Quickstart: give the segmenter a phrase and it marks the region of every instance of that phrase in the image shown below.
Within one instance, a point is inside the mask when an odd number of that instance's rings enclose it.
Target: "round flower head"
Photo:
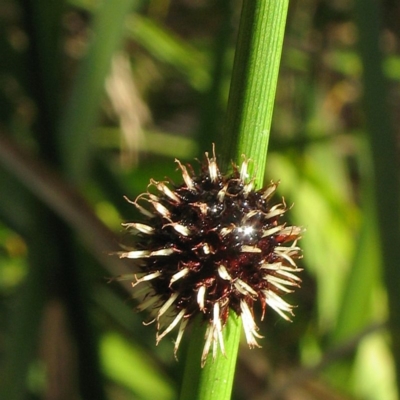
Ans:
[[[263,320],[267,305],[288,321],[293,313],[292,306],[282,299],[282,295],[299,286],[301,281],[295,273],[300,271],[295,262],[302,255],[297,243],[303,229],[287,225],[279,220],[287,210],[285,202],[271,205],[270,200],[278,186],[274,182],[262,190],[255,190],[254,179],[248,177],[248,160],[244,160],[240,168],[233,164],[233,172],[227,176],[221,174],[214,153],[211,159],[207,152],[199,175],[176,160],[185,182],[178,187],[170,183],[151,180],[148,192],[140,195],[133,203],[146,218],[143,223],[135,222],[123,224],[128,228],[136,231],[134,249],[120,253],[120,257],[134,259],[141,272],[134,276],[133,286],[146,285],[142,303],[138,310],[149,309],[157,326],[157,343],[176,327],[178,331],[175,343],[175,355],[188,323],[200,314],[208,325],[202,357],[203,366],[212,345],[214,359],[219,346],[224,354],[222,331],[227,321],[230,309],[241,316],[248,345],[252,348],[258,345],[256,338],[261,338],[254,320],[253,306],[257,301],[261,306]]]

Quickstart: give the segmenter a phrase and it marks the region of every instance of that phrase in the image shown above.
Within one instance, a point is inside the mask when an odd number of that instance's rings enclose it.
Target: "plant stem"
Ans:
[[[264,169],[266,160],[273,109],[288,6],[288,0],[244,0],[242,10],[227,113],[227,118],[224,135],[218,145],[219,152],[222,148],[225,161],[232,159],[239,161],[243,153],[257,165],[255,176],[259,185],[263,182]],[[204,400],[208,399],[217,400],[230,399],[236,363],[236,357],[240,336],[240,321],[232,311],[224,330],[224,338],[226,357],[219,353],[214,361],[209,359],[202,370],[200,363],[201,354],[204,344],[204,324],[197,320],[191,340],[181,396],[181,400],[193,399]]]
[[[288,4],[288,0],[248,1],[243,4],[242,14],[228,105],[226,124],[222,144],[225,156],[239,160],[242,154],[252,158],[257,166],[256,180],[260,184],[262,183],[266,161],[273,110],[286,20]]]
[[[241,321],[232,310],[224,330],[224,339],[226,356],[218,354],[215,360],[212,360],[212,355],[210,354],[204,368],[199,367],[203,349],[205,332],[207,324],[200,318],[197,319],[193,327],[191,339],[189,345],[180,400],[185,400],[230,399],[232,390],[232,386],[239,344],[240,336]]]

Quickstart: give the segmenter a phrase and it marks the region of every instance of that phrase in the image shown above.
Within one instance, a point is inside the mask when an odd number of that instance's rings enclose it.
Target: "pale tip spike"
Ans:
[[[178,203],[182,202],[175,192],[174,192],[163,182],[159,182],[154,180],[154,179],[150,179],[150,184],[155,186],[159,191],[163,193],[172,200]]]
[[[137,203],[137,202],[141,196],[141,195],[137,197],[135,201],[130,200],[127,196],[123,196],[125,200],[129,203],[134,205],[139,211],[142,214],[148,217],[153,217],[153,214]]]
[[[254,179],[250,179],[252,180],[247,184],[244,186],[243,193],[244,197],[247,198],[248,194],[252,191],[255,185]]]
[[[178,358],[177,359],[177,354],[179,347],[180,343],[187,325],[189,321],[189,319],[185,318],[181,321],[180,325],[179,330],[177,337],[175,341],[174,350],[174,354],[176,361]]]
[[[188,172],[186,167],[182,165],[182,163],[177,159],[175,159],[175,161],[178,165],[182,172],[182,176],[186,185],[190,191],[195,189],[194,183]]]
[[[212,356],[214,361],[216,359],[217,351],[217,333],[215,328],[214,327],[213,339],[212,346],[213,344]]]
[[[268,219],[278,216],[283,215],[286,211],[286,209],[285,208],[273,207],[269,212],[265,214],[265,218]]]
[[[145,322],[147,321],[143,321],[142,323],[144,326],[148,326],[154,323],[156,320],[154,317],[152,320]]]
[[[216,160],[215,145],[215,143],[212,143],[213,158]]]
[[[208,153],[208,152],[205,153],[208,163],[209,174],[212,182],[214,182],[217,180],[218,176],[218,172],[219,172],[218,168],[217,163],[215,152],[215,146],[213,143],[213,156],[210,160]]]
[[[172,225],[175,231],[176,231],[182,235],[185,236],[189,236],[190,234],[190,229],[186,227],[183,225],[177,223],[173,223]]]
[[[224,237],[230,233],[235,229],[235,225],[231,224],[233,225],[227,226],[229,227],[224,227],[220,229],[220,234],[223,238]]]
[[[228,184],[227,184],[218,192],[217,197],[219,202],[222,203],[224,199],[228,188]]]
[[[243,182],[245,182],[249,176],[248,169],[248,167],[250,160],[245,157],[245,155],[243,155],[241,156],[245,159],[244,160],[242,163],[240,171],[240,180]]]
[[[264,279],[268,282],[284,292],[289,293],[293,292],[294,291],[290,289],[285,286],[285,285],[290,286],[294,286],[299,287],[299,283],[280,278],[276,276],[268,274],[267,276],[262,279]]]
[[[278,186],[279,182],[280,181],[276,182],[271,181],[270,185],[266,188],[262,196],[263,199],[268,200],[270,199],[275,192]]]
[[[209,324],[207,327],[207,329],[205,335],[205,345],[204,345],[202,354],[201,359],[201,367],[203,368],[207,360],[212,340],[213,340],[214,332],[213,325]]]
[[[232,278],[228,272],[225,266],[224,265],[220,265],[217,270],[220,277],[224,280],[231,281],[232,279]]]
[[[171,215],[170,211],[167,208],[157,201],[149,200],[157,212],[163,217],[169,219],[169,218]]]
[[[264,262],[266,263],[261,264],[260,268],[263,269],[265,269],[275,271],[281,268],[282,264],[281,262],[270,263]]]
[[[260,212],[259,210],[254,210],[250,211],[243,217],[241,222],[243,223],[241,224],[245,224],[248,220],[257,215],[261,213]]]
[[[161,276],[161,272],[160,271],[156,271],[156,272],[146,275],[142,276],[141,278],[137,278],[135,274],[135,277],[136,281],[134,282],[132,282],[132,287],[134,287],[138,284],[142,282],[144,282],[149,281],[158,277]]]
[[[286,236],[299,237],[305,230],[304,228],[295,226],[288,226],[283,228],[279,235],[281,236],[285,235]]]
[[[146,250],[134,250],[132,251],[119,253],[119,257],[122,258],[137,259],[149,257],[150,253],[150,251]]]
[[[295,268],[297,268],[297,266],[293,259],[292,259],[290,255],[286,254],[288,253],[284,251],[277,251],[276,247],[274,250],[274,253],[286,260],[289,264]]]
[[[168,256],[174,253],[176,251],[172,248],[161,248],[161,249],[153,251],[150,253],[150,257],[157,256]]]
[[[157,196],[151,193],[146,193],[147,197],[148,197],[149,201],[154,202],[159,202],[160,198]]]
[[[249,285],[247,283],[240,279],[237,279],[234,283],[235,288],[242,294],[246,296],[250,295],[251,296],[256,299],[258,297],[258,293]]]
[[[204,311],[205,307],[205,300],[206,290],[206,286],[203,285],[199,287],[197,295],[197,302],[199,306],[200,311]]]
[[[202,247],[203,249],[203,251],[205,255],[209,255],[211,253],[211,249],[208,243],[204,243]]]
[[[156,338],[156,345],[160,344],[159,343],[162,339],[164,337],[170,332],[174,329],[174,328],[184,316],[186,312],[186,309],[182,309],[174,319],[171,323],[161,334],[159,333],[157,333]]]
[[[188,274],[190,270],[188,269],[190,268],[185,268],[176,273],[171,277],[169,286],[171,287],[171,285],[175,282]]]
[[[195,202],[197,203],[192,203],[193,206],[198,207],[202,215],[206,216],[208,212],[209,206],[208,207],[207,203],[201,202]]]
[[[213,359],[215,359],[217,354],[217,348],[218,344],[219,344],[222,354],[226,355],[225,354],[225,351],[222,333],[222,328],[220,314],[220,306],[219,302],[214,303],[213,312],[213,321],[212,325],[213,335]]]
[[[273,281],[268,281],[271,285],[276,286],[274,287],[280,290],[285,293],[293,293],[294,291],[277,282]]]
[[[190,235],[191,232],[190,229],[183,225],[176,222],[173,222],[163,225],[163,229],[164,228],[168,226],[172,226],[173,229],[177,232],[186,237]]]
[[[218,301],[214,304],[213,311],[213,321],[214,327],[216,327],[218,329],[223,329],[221,328],[220,311],[220,306]]]
[[[248,176],[247,170],[247,166],[248,164],[246,160],[242,162],[240,173],[240,179],[243,183],[245,180]]]
[[[262,338],[262,336],[257,333],[258,328],[254,321],[254,319],[250,309],[247,303],[243,299],[240,303],[242,314],[243,327],[245,332],[246,340],[250,348],[261,347],[257,342],[255,338]]]
[[[163,305],[160,309],[157,314],[157,320],[159,320],[162,315],[167,311],[177,298],[179,295],[179,293],[177,292],[170,296],[170,297]]]
[[[144,224],[138,223],[122,223],[122,227],[123,226],[127,228],[133,228],[142,233],[150,235],[154,233],[154,228]]]
[[[261,253],[262,251],[261,249],[255,246],[243,245],[241,247],[241,252],[257,253]]]
[[[302,279],[290,272],[288,271],[292,271],[298,272],[302,270],[303,269],[293,268],[288,269],[282,268],[281,268],[275,272],[280,275],[281,275],[298,282],[298,286]]]
[[[267,236],[269,236],[273,235],[278,232],[279,232],[280,236],[281,235],[283,231],[282,229],[283,225],[280,225],[269,229],[263,230],[262,237],[263,238]]]
[[[127,196],[124,195],[123,198],[129,203],[135,205],[135,201],[130,200]]]
[[[284,301],[283,299],[274,292],[269,290],[267,290],[263,292],[265,296],[265,300],[268,305],[278,313],[281,317],[289,322],[292,322],[290,318],[285,312],[289,313],[293,316],[293,309],[292,311],[293,306]]]
[[[197,204],[200,210],[200,211],[203,215],[207,215],[208,210],[208,206],[207,203],[199,203]]]

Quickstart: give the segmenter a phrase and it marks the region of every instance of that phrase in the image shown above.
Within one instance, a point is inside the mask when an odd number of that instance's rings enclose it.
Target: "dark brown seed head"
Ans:
[[[227,321],[230,308],[241,318],[249,347],[259,346],[255,338],[261,338],[253,314],[253,305],[258,301],[261,305],[263,319],[267,305],[289,321],[293,307],[282,299],[282,295],[293,291],[301,282],[295,260],[301,257],[301,249],[296,245],[303,229],[295,226],[287,226],[280,220],[287,209],[285,202],[272,205],[270,201],[278,185],[272,182],[265,189],[255,190],[254,179],[248,178],[248,160],[244,160],[240,168],[234,165],[232,174],[225,176],[220,173],[215,155],[211,159],[206,152],[200,174],[196,176],[189,168],[176,161],[182,173],[184,184],[175,187],[168,183],[151,180],[148,192],[141,195],[133,202],[146,219],[145,222],[124,224],[129,228],[134,228],[137,232],[135,244],[131,250],[120,253],[120,257],[133,259],[139,263],[141,273],[135,275],[133,286],[143,283],[148,284],[148,291],[139,309],[149,308],[157,324],[157,343],[178,325],[178,334],[175,343],[175,354],[178,348],[187,324],[200,313],[208,324],[202,359],[203,365],[212,344],[214,358],[218,347],[224,352],[222,330]]]

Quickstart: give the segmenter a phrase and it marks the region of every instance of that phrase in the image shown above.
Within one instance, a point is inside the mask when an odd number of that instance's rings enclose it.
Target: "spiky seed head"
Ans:
[[[240,167],[233,165],[233,172],[226,176],[220,173],[215,154],[210,158],[206,152],[205,159],[198,176],[176,159],[184,181],[179,187],[167,182],[150,181],[149,190],[132,202],[145,217],[145,221],[124,223],[127,228],[136,231],[134,248],[121,252],[119,256],[139,261],[141,273],[136,275],[132,285],[147,285],[147,292],[139,309],[149,309],[157,328],[156,343],[177,327],[178,332],[175,344],[175,356],[186,327],[199,313],[208,325],[202,359],[203,366],[212,347],[214,359],[218,348],[224,353],[223,331],[231,308],[241,318],[249,347],[259,347],[257,340],[262,337],[255,322],[253,307],[256,302],[260,302],[263,318],[268,305],[288,322],[293,314],[293,307],[281,298],[283,294],[291,292],[302,283],[296,273],[302,270],[296,266],[296,259],[301,258],[301,250],[297,244],[303,229],[295,226],[287,226],[279,220],[287,210],[285,202],[272,205],[270,200],[277,188],[277,183],[271,182],[265,189],[255,190],[254,178],[249,178],[248,167],[249,160],[245,159]]]

